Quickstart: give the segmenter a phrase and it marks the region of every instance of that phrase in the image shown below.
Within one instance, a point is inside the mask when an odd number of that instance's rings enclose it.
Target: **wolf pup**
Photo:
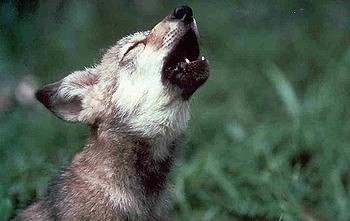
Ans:
[[[167,220],[168,177],[174,161],[178,138],[184,133],[189,117],[189,98],[208,79],[208,63],[205,58],[199,56],[198,31],[190,6],[183,6],[177,8],[150,31],[139,32],[122,39],[105,54],[101,62],[94,67],[81,71],[76,71],[59,81],[45,86],[36,93],[37,99],[58,117],[66,121],[86,123],[91,126],[91,133],[83,150],[74,157],[68,167],[63,170],[55,181],[49,187],[42,199],[19,214],[14,220],[49,221],[84,221],[88,220],[99,221],[134,221],[138,220],[149,221]]]

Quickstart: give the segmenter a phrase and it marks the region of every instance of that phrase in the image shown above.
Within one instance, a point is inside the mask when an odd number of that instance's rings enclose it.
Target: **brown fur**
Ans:
[[[173,161],[173,156],[163,161],[157,162],[150,157],[149,146],[145,140],[105,128],[101,125],[99,128],[93,127],[87,144],[83,150],[75,156],[70,165],[62,172],[58,178],[49,188],[43,200],[33,205],[23,212],[16,220],[36,220],[40,221],[59,220],[113,220],[117,221],[122,220],[162,220],[166,212],[162,209],[167,202],[157,201],[167,184],[166,182],[170,167]],[[139,197],[136,203],[135,213],[125,212],[123,208],[115,208],[111,203],[109,197],[105,195],[105,190],[111,191],[122,188],[134,195]],[[147,199],[143,197],[143,191],[145,192]]]

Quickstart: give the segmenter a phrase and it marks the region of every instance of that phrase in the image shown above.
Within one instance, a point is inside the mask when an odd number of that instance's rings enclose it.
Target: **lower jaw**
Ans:
[[[166,73],[165,80],[169,83],[178,87],[181,91],[181,96],[186,100],[190,98],[196,91],[199,87],[205,83],[209,75],[209,71],[208,64],[207,60],[203,59],[204,60],[199,60],[188,63],[182,63],[178,65],[178,67]]]

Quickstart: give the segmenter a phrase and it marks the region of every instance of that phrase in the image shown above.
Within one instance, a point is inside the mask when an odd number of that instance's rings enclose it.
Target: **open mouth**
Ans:
[[[204,57],[199,55],[199,47],[197,37],[194,31],[191,28],[179,41],[177,44],[165,59],[163,70],[163,79],[167,80],[171,84],[178,86],[182,91],[182,97],[187,100],[207,79],[209,75],[208,61]]]

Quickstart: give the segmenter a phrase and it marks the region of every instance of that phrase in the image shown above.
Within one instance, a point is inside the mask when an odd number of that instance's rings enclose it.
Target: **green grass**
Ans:
[[[202,53],[209,59],[211,67],[210,79],[193,98],[192,117],[184,144],[182,157],[174,173],[173,216],[180,221],[271,220],[350,221],[350,46],[350,3],[343,1],[282,1],[234,0],[228,1],[185,1],[193,8],[202,37],[201,41]],[[27,8],[18,11],[14,4],[0,4],[0,82],[15,82],[27,73],[33,74],[41,85],[61,78],[73,71],[96,63],[105,50],[121,37],[133,32],[150,28],[161,19],[175,6],[184,2],[169,1],[156,7],[141,8],[140,4],[106,0],[87,3],[82,1],[66,2],[55,10],[43,1],[33,5],[33,9]],[[83,126],[65,123],[54,117],[38,103],[24,106],[13,100],[9,110],[0,115],[0,220],[8,220],[17,210],[25,207],[44,192],[48,182],[57,172],[83,145],[88,130]]]

